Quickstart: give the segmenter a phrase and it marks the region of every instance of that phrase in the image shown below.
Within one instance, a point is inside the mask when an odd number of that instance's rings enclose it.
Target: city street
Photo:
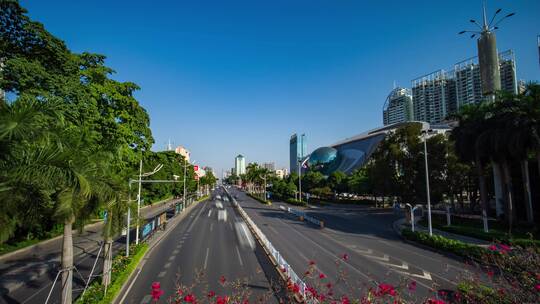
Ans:
[[[409,283],[416,282],[416,289],[405,296],[412,300],[433,296],[439,291],[447,291],[455,288],[460,275],[464,275],[467,268],[464,263],[434,252],[404,242],[393,229],[392,224],[397,217],[392,210],[353,206],[345,208],[324,207],[307,210],[310,216],[324,220],[326,228],[321,229],[310,223],[302,222],[279,208],[280,205],[294,207],[287,204],[275,203],[271,206],[263,205],[237,189],[230,189],[231,193],[252,219],[291,265],[297,273],[304,273],[311,261],[315,262],[316,270],[325,274],[328,278],[327,282],[332,282],[336,294],[359,295],[370,287],[375,287],[380,283],[389,283],[395,286],[404,286],[407,292]],[[314,279],[307,280],[316,286],[319,279],[316,275]],[[342,259],[344,254],[347,254],[346,260]],[[337,268],[336,261],[340,261]]]
[[[144,263],[142,270],[136,277],[122,303],[139,303],[143,304],[151,302],[150,290],[152,282],[160,282],[164,295],[161,297],[167,299],[174,295],[178,287],[185,286],[197,296],[204,296],[212,290],[217,295],[237,296],[241,299],[249,299],[251,303],[273,303],[277,301],[273,294],[270,281],[267,277],[272,277],[275,270],[268,266],[268,260],[255,243],[249,231],[242,226],[243,221],[232,207],[229,202],[217,199],[206,201],[195,206],[190,215],[169,232],[161,241],[148,255]]]
[[[60,266],[60,257],[62,245],[62,238],[57,238],[26,251],[0,260],[0,303],[44,303]],[[78,271],[86,280],[91,271],[102,241],[102,223],[97,223],[86,227],[82,234],[76,234],[73,239],[74,247],[74,263]],[[146,219],[151,218],[169,209],[173,201],[169,201],[141,209],[141,216]],[[79,274],[74,272],[74,296],[80,295],[85,285]],[[115,254],[120,250],[125,249],[125,236],[117,238],[113,244],[113,253]],[[59,303],[60,285],[58,281],[48,303]],[[100,275],[102,268],[102,259],[99,258],[94,275]],[[134,243],[135,234],[132,229],[130,236]],[[171,211],[168,217],[173,216]]]

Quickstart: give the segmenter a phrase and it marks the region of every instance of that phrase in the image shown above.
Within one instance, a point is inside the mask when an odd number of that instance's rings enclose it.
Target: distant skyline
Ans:
[[[378,2],[342,1],[162,1],[156,4],[149,1],[35,1],[24,1],[20,3],[27,9],[31,18],[44,24],[47,30],[65,41],[70,49],[76,52],[88,51],[107,55],[107,65],[118,71],[114,79],[136,82],[142,88],[135,96],[149,112],[156,150],[165,150],[170,139],[173,145],[186,147],[198,164],[214,168],[217,175],[233,167],[235,155],[242,154],[248,162],[275,162],[277,168],[289,168],[289,140],[292,133],[306,134],[309,139],[308,152],[382,125],[382,106],[394,83],[403,87],[410,87],[411,80],[439,69],[447,69],[459,61],[476,55],[476,40],[456,33],[462,30],[474,28],[469,19],[481,20],[481,1],[382,1]],[[517,78],[537,82],[540,78],[537,37],[540,33],[540,0],[511,1],[487,0],[488,16],[501,7],[504,13],[515,12],[514,16],[505,21],[497,32],[498,50],[514,49],[516,56]]]

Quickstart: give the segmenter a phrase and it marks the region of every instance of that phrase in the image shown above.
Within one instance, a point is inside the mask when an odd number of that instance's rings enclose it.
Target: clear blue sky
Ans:
[[[454,63],[476,55],[476,41],[456,34],[463,29],[472,29],[469,18],[481,19],[481,0],[447,1],[296,1],[292,0],[252,1],[132,1],[94,0],[90,1],[56,0],[20,0],[32,18],[45,24],[47,29],[64,40],[74,52],[91,51],[108,56],[107,64],[117,71],[116,79],[135,82],[143,88],[135,95],[150,114],[152,131],[156,142],[153,150],[163,150],[169,138],[176,145],[185,145],[198,163],[214,167],[218,173],[234,165],[234,156],[240,153],[246,156],[248,162],[274,161],[280,167],[288,167],[288,139],[293,132],[307,133],[310,150],[382,125],[382,105],[394,82],[401,86],[409,86],[412,79],[441,68],[450,68]],[[500,7],[507,13],[513,10],[517,14],[502,24],[498,34],[498,51],[513,48],[516,54],[518,79],[540,80],[536,37],[540,32],[540,0],[505,1],[492,0],[487,2],[490,14]]]

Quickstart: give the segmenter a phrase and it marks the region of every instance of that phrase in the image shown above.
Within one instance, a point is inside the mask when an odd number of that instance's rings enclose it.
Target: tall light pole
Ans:
[[[301,169],[305,164],[308,161],[309,157],[308,157],[304,160],[299,160],[298,163],[298,167],[299,185],[299,200],[302,201],[302,194],[301,177]]]
[[[428,223],[429,235],[432,236],[432,229],[431,210],[430,192],[429,181],[429,176],[428,161],[427,154],[428,156],[427,147],[427,137],[429,133],[430,135],[433,131],[432,129],[428,129],[426,130],[422,130],[423,137],[424,141],[425,170],[426,178],[426,189],[427,195],[428,217]]]
[[[188,163],[186,158],[184,157],[185,164],[184,165],[184,169],[183,186],[183,192],[184,208],[187,202],[186,199],[186,176]],[[196,161],[193,161],[193,163],[196,163]]]
[[[142,158],[140,161],[140,171],[138,183],[138,196],[137,201],[137,215],[136,236],[136,244],[139,244],[139,221],[140,213],[141,193],[141,189],[142,177],[147,177],[152,175],[158,172],[163,166],[164,165],[160,164],[153,169],[155,170],[143,174],[142,171]]]

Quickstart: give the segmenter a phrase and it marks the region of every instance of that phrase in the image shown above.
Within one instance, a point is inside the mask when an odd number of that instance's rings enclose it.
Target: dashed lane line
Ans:
[[[209,247],[207,247],[206,252],[206,254],[204,262],[204,269],[208,268],[207,267],[208,258],[209,254]]]
[[[238,259],[240,263],[241,267],[243,267],[243,263],[240,253],[238,246],[236,246],[236,250],[238,257]]]

